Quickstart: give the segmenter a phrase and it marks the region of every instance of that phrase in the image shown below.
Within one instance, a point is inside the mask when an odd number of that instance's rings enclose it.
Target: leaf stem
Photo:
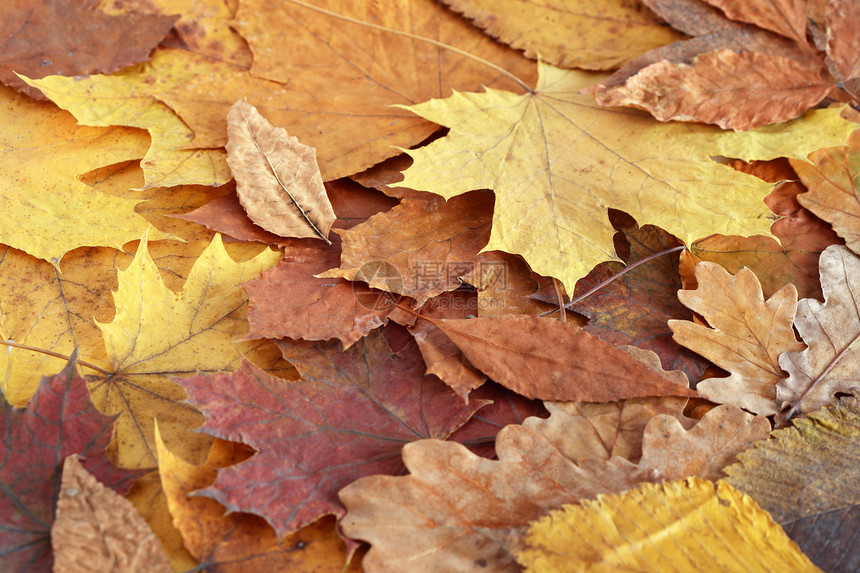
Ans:
[[[48,350],[22,344],[9,340],[0,340],[0,344],[7,346],[40,353],[68,361],[71,357]],[[89,368],[107,376],[111,376],[112,373],[96,365],[78,359],[77,364]]]
[[[359,20],[330,11],[304,2],[300,0],[287,0],[291,3],[317,12],[333,18],[411,39],[428,43],[435,46],[445,49],[472,60],[480,63],[496,71],[510,79],[516,83],[529,93],[534,93],[534,90],[522,80],[512,73],[497,65],[491,62],[450,45],[428,38]]]
[[[658,257],[680,251],[686,249],[684,244],[679,246],[664,250],[653,254],[625,267],[625,268],[606,279],[587,292],[572,300],[567,304],[543,313],[539,314],[540,317],[547,316],[562,309],[571,309],[571,307],[612,282],[621,276],[641,265],[650,261]]]

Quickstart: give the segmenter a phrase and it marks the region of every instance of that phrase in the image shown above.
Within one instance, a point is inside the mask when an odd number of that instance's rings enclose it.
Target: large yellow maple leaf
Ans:
[[[119,466],[132,468],[151,467],[157,462],[152,420],[157,417],[165,442],[185,459],[200,462],[204,461],[211,438],[186,431],[203,423],[203,416],[184,402],[186,392],[170,377],[235,369],[239,364],[241,355],[234,341],[245,334],[248,327],[244,319],[247,296],[237,285],[255,277],[280,259],[280,252],[266,250],[247,262],[237,263],[225,251],[218,235],[194,263],[181,294],[176,294],[165,285],[148,251],[145,236],[131,265],[118,273],[118,288],[114,295],[116,315],[111,323],[97,323],[103,334],[112,369],[109,375],[90,377],[90,387],[94,403],[104,414],[119,415],[110,451]]]
[[[613,246],[614,229],[608,219],[607,208],[619,209],[632,215],[640,225],[651,224],[665,229],[689,245],[692,241],[717,233],[728,235],[770,235],[769,228],[776,217],[762,202],[772,185],[714,161],[713,156],[761,160],[779,157],[803,158],[815,149],[844,142],[856,125],[840,118],[839,109],[815,110],[796,120],[748,132],[726,132],[710,126],[660,122],[635,110],[602,108],[580,90],[600,79],[599,75],[540,64],[540,79],[534,93],[522,95],[489,89],[484,93],[461,93],[409,107],[417,115],[451,128],[448,136],[408,153],[415,159],[399,186],[434,192],[448,198],[476,189],[489,188],[497,194],[491,238],[484,250],[499,250],[522,255],[536,273],[560,278],[571,293],[577,280],[602,261],[617,260]]]
[[[24,79],[28,84],[38,88],[53,102],[72,113],[82,124],[92,126],[127,126],[146,129],[151,137],[151,145],[141,164],[145,177],[145,188],[186,184],[221,185],[231,180],[225,152],[218,149],[187,149],[194,137],[193,133],[171,109],[156,98],[160,94],[185,83],[201,73],[235,71],[235,67],[225,64],[215,64],[200,56],[181,50],[160,50],[153,53],[152,61],[142,63],[111,75],[96,74],[82,78],[50,76],[37,80]]]
[[[71,116],[48,103],[35,102],[5,87],[0,87],[0,234],[0,242],[47,261],[57,267],[65,253],[82,246],[107,246],[120,249],[126,242],[137,239],[148,226],[148,222],[134,211],[137,200],[119,198],[91,191],[77,179],[79,175],[103,166],[142,157],[146,147],[146,136],[126,128],[96,129],[78,126]]]

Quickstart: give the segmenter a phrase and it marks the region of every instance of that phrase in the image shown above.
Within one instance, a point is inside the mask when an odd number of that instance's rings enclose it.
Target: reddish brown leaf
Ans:
[[[615,346],[630,345],[656,352],[666,370],[682,370],[692,382],[698,381],[707,364],[706,360],[676,343],[668,326],[668,320],[675,319],[689,320],[693,315],[678,301],[677,292],[682,286],[678,270],[677,254],[659,257],[630,271],[573,306],[573,310],[591,319],[583,328],[588,332]],[[616,245],[630,248],[616,249],[623,261],[629,264],[680,244],[676,238],[660,229],[649,225],[639,228],[631,218],[613,212],[612,221],[618,231]],[[599,265],[576,285],[573,298],[579,297],[624,268],[625,264],[608,262]]]
[[[528,398],[603,402],[636,397],[669,395],[684,396],[697,396],[695,392],[673,383],[638,360],[581,329],[556,320],[529,316],[500,316],[462,320],[433,320],[434,324],[456,344],[471,363],[495,381]]]
[[[206,414],[205,432],[220,438],[249,444],[259,452],[244,463],[222,470],[213,486],[203,491],[232,511],[247,511],[263,516],[281,537],[326,514],[343,515],[336,491],[361,476],[373,474],[398,474],[403,470],[399,452],[404,444],[421,438],[445,438],[486,403],[475,400],[468,406],[437,379],[424,376],[424,366],[414,342],[395,353],[377,331],[343,352],[337,342],[323,343],[279,342],[285,357],[303,374],[299,381],[286,381],[269,376],[246,362],[237,373],[205,375],[179,380],[189,393],[189,401]]]
[[[827,28],[827,52],[828,56],[841,76],[840,81],[844,82],[860,78],[860,30],[858,30],[857,23],[860,19],[860,3],[855,0],[830,0],[827,4],[825,15],[825,20]]]
[[[823,66],[774,55],[723,49],[697,55],[690,64],[661,61],[644,68],[622,85],[611,88],[598,89],[595,93],[598,104],[606,106],[631,106],[644,109],[661,121],[677,120],[717,124],[724,129],[745,130],[794,118],[821,101],[833,87],[833,83]]]
[[[391,282],[383,282],[387,277],[365,277],[363,270],[382,263],[396,270],[402,278],[398,293],[415,299],[418,305],[443,292],[456,289],[464,281],[474,284],[475,258],[489,240],[493,211],[494,195],[487,191],[478,191],[459,196],[447,201],[438,195],[414,192],[388,212],[377,215],[351,230],[338,232],[344,241],[340,267],[320,274],[324,277],[339,277],[367,282],[370,286],[385,289]]]
[[[79,454],[87,459],[83,465],[104,484],[124,494],[141,473],[117,469],[108,459],[104,449],[110,441],[113,419],[99,413],[91,403],[85,380],[77,373],[73,357],[63,372],[51,377],[43,377],[36,393],[24,409],[14,409],[0,396],[0,427],[3,431],[0,449],[0,529],[0,553],[4,569],[15,571],[50,571],[53,559],[50,550],[50,536],[60,484],[62,462],[68,455]]]
[[[728,17],[734,20],[750,23],[790,38],[801,44],[806,44],[807,0],[703,0],[708,3],[723,10]]]
[[[270,232],[254,224],[248,216],[241,204],[237,195],[234,191],[226,195],[219,197],[192,211],[174,217],[204,225],[210,229],[225,235],[225,242],[228,236],[241,241],[252,241],[275,245],[289,245],[295,243],[294,239],[285,238]]]
[[[642,0],[644,4],[654,11],[675,29],[692,36],[702,36],[731,28],[739,28],[744,26],[727,19],[721,11],[707,4],[702,0]]]
[[[50,0],[39,2],[28,0],[5,0],[0,7],[0,81],[36,99],[46,100],[40,90],[30,87],[17,77],[14,71],[35,80],[50,75],[71,76],[113,72],[134,63],[147,59],[150,52],[168,32],[177,16],[159,16],[128,14],[122,17],[107,16],[97,9],[98,0]]]
[[[448,385],[468,403],[470,391],[482,385],[486,380],[486,376],[472,366],[453,342],[430,321],[421,319],[413,315],[408,324],[409,330],[414,337],[427,367],[427,373],[435,375]],[[478,298],[475,292],[462,290],[452,291],[433,298],[421,309],[421,316],[436,318],[465,318],[477,312]],[[391,318],[402,323],[399,318]]]
[[[347,347],[376,328],[384,324],[396,301],[389,298],[388,294],[360,283],[354,283],[338,278],[315,278],[317,274],[338,264],[340,257],[339,237],[330,246],[319,242],[297,242],[285,250],[284,260],[255,279],[242,285],[249,295],[248,320],[251,326],[246,339],[265,338],[290,338],[310,340],[326,340],[337,338]]]

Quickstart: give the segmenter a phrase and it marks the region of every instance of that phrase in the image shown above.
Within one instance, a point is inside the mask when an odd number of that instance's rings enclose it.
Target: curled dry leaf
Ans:
[[[684,305],[704,317],[711,328],[688,321],[670,320],[669,325],[677,342],[699,353],[732,374],[728,377],[707,379],[700,382],[695,389],[708,399],[718,403],[735,405],[759,414],[770,415],[777,413],[776,385],[784,376],[778,362],[782,352],[803,350],[804,345],[796,340],[792,326],[797,305],[797,292],[793,285],[786,285],[765,302],[760,283],[753,272],[742,268],[734,277],[716,263],[702,262],[696,265],[697,290],[679,290],[678,297]]]
[[[227,162],[237,182],[237,195],[252,221],[264,229],[282,237],[318,238],[330,243],[327,236],[336,217],[323,184],[314,149],[303,144],[295,137],[290,136],[283,128],[274,127],[251,105],[244,101],[237,101],[227,114]]]
[[[835,245],[827,248],[820,258],[820,274],[825,303],[812,299],[804,299],[799,302],[794,325],[808,348],[801,352],[786,352],[780,357],[779,364],[790,375],[777,385],[777,400],[792,407],[790,414],[796,411],[804,413],[813,411],[826,404],[834,402],[836,393],[849,392],[851,388],[860,386],[860,268],[860,258],[844,246]]]
[[[51,543],[54,553],[54,573],[77,573],[83,571],[107,571],[169,573],[173,571],[158,539],[135,507],[127,500],[101,483],[84,468],[76,455],[70,455],[64,461],[55,522],[51,529]]]

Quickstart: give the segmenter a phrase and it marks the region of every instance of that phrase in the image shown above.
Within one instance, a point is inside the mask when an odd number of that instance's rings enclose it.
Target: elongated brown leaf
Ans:
[[[486,318],[433,320],[434,324],[448,336],[474,366],[502,385],[530,398],[603,402],[635,397],[669,395],[682,396],[698,396],[695,392],[672,382],[621,350],[580,329],[553,319],[546,319],[530,316],[499,316]]]
[[[273,127],[253,106],[243,101],[237,101],[228,112],[228,125],[227,160],[237,182],[237,192],[243,206],[252,220],[263,229],[284,237],[318,238],[330,243],[327,236],[336,217],[323,185],[314,149],[303,144],[296,138],[291,136],[282,128]]]

